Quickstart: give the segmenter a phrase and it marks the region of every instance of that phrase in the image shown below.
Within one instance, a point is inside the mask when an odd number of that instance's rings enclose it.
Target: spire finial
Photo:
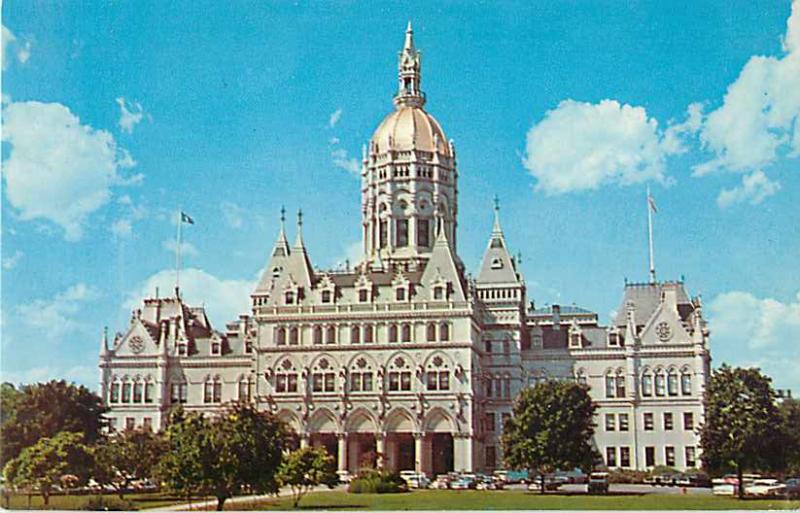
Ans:
[[[422,107],[425,102],[425,98],[420,86],[421,76],[421,59],[420,54],[415,47],[413,37],[413,31],[410,20],[406,30],[403,47],[399,54],[398,73],[398,92],[394,99],[395,105],[399,108],[408,106],[415,107]]]
[[[284,205],[282,205],[280,211],[280,220],[282,228],[285,222],[285,218],[286,210]]]
[[[297,217],[297,221],[298,229],[302,229],[303,221],[303,214],[302,209],[298,209]]]
[[[494,209],[495,212],[499,212],[500,206],[499,198],[496,194],[493,199]]]
[[[500,208],[500,203],[499,199],[496,194],[493,199],[494,220],[493,231],[493,236],[497,236],[503,233],[500,226],[499,214]]]

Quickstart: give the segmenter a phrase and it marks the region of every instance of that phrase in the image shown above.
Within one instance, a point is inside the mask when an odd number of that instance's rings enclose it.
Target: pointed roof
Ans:
[[[281,206],[280,229],[279,234],[266,267],[262,272],[259,282],[253,294],[267,294],[271,292],[275,285],[275,281],[277,278],[288,265],[288,261],[291,254],[291,250],[288,243],[285,231],[285,208]]]
[[[290,276],[297,285],[304,287],[310,287],[312,283],[313,269],[304,244],[302,233],[303,215],[302,210],[298,210],[297,234],[295,243],[289,256],[287,269]]]
[[[499,216],[499,202],[495,197],[494,216],[494,220],[492,232],[488,245],[483,257],[480,270],[478,274],[476,282],[481,285],[488,284],[518,284],[520,280],[517,274],[515,264],[509,252],[500,223]]]
[[[424,286],[428,287],[438,281],[445,281],[450,283],[452,287],[451,294],[451,298],[456,301],[464,301],[466,297],[464,284],[459,269],[458,262],[447,237],[445,229],[439,229],[430,257],[426,265],[420,281]]]
[[[101,341],[100,356],[103,357],[107,356],[109,354],[108,339],[108,327],[106,326],[103,330],[102,340]]]
[[[413,55],[416,51],[414,44],[413,37],[413,30],[412,25],[410,20],[409,20],[406,31],[405,40],[403,50],[406,53]]]

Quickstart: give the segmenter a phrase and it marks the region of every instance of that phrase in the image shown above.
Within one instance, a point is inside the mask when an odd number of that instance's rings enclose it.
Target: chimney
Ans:
[[[553,329],[559,331],[561,323],[561,318],[560,305],[554,304],[552,307]]]
[[[668,283],[663,285],[662,291],[662,295],[661,299],[664,304],[665,302],[665,307],[670,309],[677,313],[678,312],[677,305],[677,285],[673,283]]]

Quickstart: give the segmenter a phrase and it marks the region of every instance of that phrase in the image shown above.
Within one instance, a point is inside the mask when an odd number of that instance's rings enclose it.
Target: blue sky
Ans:
[[[125,2],[3,2],[2,375],[15,382],[64,377],[94,386],[101,329],[122,330],[142,293],[170,290],[174,263],[175,210],[181,205],[197,222],[185,230],[183,287],[189,301],[206,304],[217,326],[247,307],[247,296],[276,236],[280,205],[305,211],[304,236],[316,266],[333,267],[352,254],[359,239],[359,179],[352,169],[373,130],[392,108],[397,56],[409,18],[423,56],[423,85],[428,107],[457,147],[460,178],[459,252],[470,270],[476,270],[490,231],[492,196],[499,195],[506,238],[521,254],[530,297],[538,303],[574,303],[597,311],[604,320],[618,307],[624,280],[647,280],[646,186],[650,186],[659,208],[655,218],[656,265],[660,279],[684,278],[691,294],[701,294],[711,324],[713,361],[762,366],[779,386],[800,390],[800,246],[798,194],[800,183],[800,6],[784,2],[699,2],[691,4],[601,2],[407,3]]]

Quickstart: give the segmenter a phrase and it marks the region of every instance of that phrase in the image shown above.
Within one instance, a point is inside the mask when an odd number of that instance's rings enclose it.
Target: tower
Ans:
[[[443,229],[454,251],[456,244],[457,192],[457,174],[454,144],[448,141],[439,123],[423,109],[427,99],[421,89],[421,55],[414,45],[413,30],[409,23],[398,61],[398,91],[393,101],[396,108],[380,124],[370,140],[362,167],[362,214],[363,248],[366,261],[375,267],[380,263],[391,266],[398,264],[411,268],[426,261],[430,257],[438,231]]]

